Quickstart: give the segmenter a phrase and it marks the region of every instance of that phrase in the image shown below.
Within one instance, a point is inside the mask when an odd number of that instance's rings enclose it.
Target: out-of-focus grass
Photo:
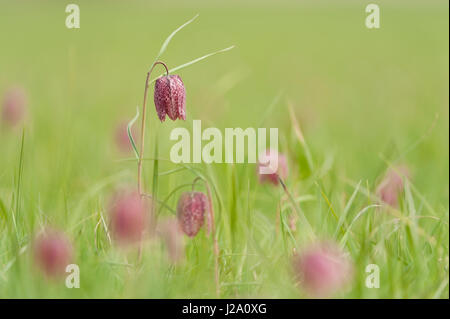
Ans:
[[[178,3],[78,1],[81,9],[81,30],[65,29],[65,4],[58,2],[1,2],[0,7],[0,92],[14,84],[22,85],[29,94],[29,113],[25,128],[22,175],[19,186],[21,131],[0,128],[0,297],[215,297],[212,245],[203,233],[188,242],[185,263],[173,268],[166,259],[163,245],[155,241],[145,247],[141,265],[135,267],[136,255],[127,255],[111,247],[102,228],[93,233],[98,220],[107,216],[106,204],[114,189],[136,185],[136,162],[116,152],[113,136],[116,123],[133,118],[137,105],[141,105],[145,74],[165,38],[173,29],[199,12],[199,19],[174,37],[162,59],[172,68],[209,52],[234,44],[237,48],[180,71],[187,90],[187,121],[159,124],[151,102],[146,157],[152,157],[157,132],[160,158],[168,158],[173,142],[169,141],[170,129],[179,126],[192,127],[192,119],[201,119],[203,127],[279,127],[281,149],[289,155],[290,175],[286,183],[319,238],[340,240],[355,262],[356,279],[351,289],[340,297],[369,298],[448,297],[448,163],[448,5],[445,1],[381,2],[381,29],[372,31],[364,27],[365,5],[356,1],[295,4],[290,2],[213,4],[204,2]],[[254,165],[191,165],[211,179],[219,192],[215,202],[221,258],[222,297],[303,297],[292,281],[289,257],[294,247],[302,248],[306,231],[299,222],[296,233],[289,235],[285,227],[291,208],[280,190],[257,184]],[[65,230],[73,240],[81,273],[81,289],[67,289],[62,282],[48,283],[34,273],[29,253],[32,234],[47,222]],[[388,164],[406,163],[411,171],[411,182],[398,210],[369,208],[356,220],[359,213],[375,202],[374,191]],[[158,199],[163,200],[176,187],[196,178],[190,169],[158,177]],[[290,100],[316,164],[311,172],[305,153],[294,132],[287,106]],[[381,271],[380,289],[365,288],[365,266],[370,263],[379,264]],[[152,160],[144,161],[145,188],[152,189]],[[352,228],[345,240],[331,209]],[[159,162],[159,173],[173,169],[175,165],[163,160]],[[174,209],[179,192],[166,203]],[[282,207],[280,224],[276,223],[277,205]],[[173,214],[163,208],[162,215]],[[274,100],[272,111],[265,112]]]

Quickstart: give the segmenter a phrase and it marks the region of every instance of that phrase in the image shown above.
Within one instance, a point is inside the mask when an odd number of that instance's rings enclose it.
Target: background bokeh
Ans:
[[[81,29],[66,29],[65,1],[0,1],[0,96],[11,86],[23,86],[29,100],[24,126],[23,167],[20,171],[22,128],[8,128],[3,122],[0,131],[0,272],[0,297],[214,297],[213,262],[209,240],[203,235],[187,244],[185,265],[174,267],[164,259],[164,248],[154,242],[147,247],[142,266],[131,272],[133,258],[109,246],[106,233],[93,233],[100,216],[107,215],[106,205],[114,190],[136,185],[136,165],[132,154],[119,153],[114,138],[117,124],[129,121],[142,103],[145,75],[168,34],[199,12],[199,18],[175,36],[162,58],[171,68],[232,44],[236,47],[179,71],[187,90],[187,121],[158,123],[150,94],[146,156],[152,157],[157,139],[159,156],[167,159],[173,142],[168,139],[172,127],[192,127],[192,119],[201,119],[203,127],[279,127],[280,150],[288,154],[291,174],[286,182],[296,196],[312,195],[299,205],[321,238],[334,238],[336,223],[321,189],[339,215],[359,182],[372,193],[389,164],[407,164],[411,174],[416,215],[433,217],[421,220],[419,227],[436,240],[433,245],[413,230],[418,242],[411,244],[402,222],[382,219],[382,232],[373,238],[362,232],[367,224],[374,223],[382,212],[374,210],[355,224],[355,233],[347,247],[356,264],[356,282],[342,297],[373,298],[448,297],[448,214],[449,200],[448,1],[375,1],[381,7],[381,28],[369,30],[364,26],[366,1],[76,1],[81,10]],[[257,182],[254,165],[196,165],[214,180],[218,193],[218,225],[224,297],[277,297],[296,298],[302,295],[292,282],[289,260],[293,245],[288,236],[276,232],[276,211],[282,192]],[[82,274],[81,289],[66,289],[61,283],[47,282],[34,273],[28,254],[33,234],[46,223],[58,226],[72,237]],[[162,201],[177,185],[188,183],[195,177],[190,170],[158,177],[158,195]],[[317,167],[313,172],[308,167],[304,150],[296,140],[287,105],[291,103]],[[381,265],[381,289],[365,289],[364,266],[373,262]],[[349,214],[350,222],[370,200],[361,193],[356,199]],[[152,187],[153,162],[145,161],[145,188]],[[160,173],[175,168],[172,163],[160,161]],[[411,206],[399,208],[404,216],[410,216]],[[175,209],[177,196],[171,197],[167,204]],[[301,247],[301,224],[295,237]]]

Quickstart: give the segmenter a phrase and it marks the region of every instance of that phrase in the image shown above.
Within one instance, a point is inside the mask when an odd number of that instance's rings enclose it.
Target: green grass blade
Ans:
[[[183,64],[175,67],[171,69],[169,69],[169,73],[172,73],[179,70],[194,64],[207,58],[223,52],[226,52],[234,48],[235,47],[233,44],[232,46],[213,52],[200,57]],[[163,75],[161,75],[151,80],[150,83],[152,83],[158,78]]]
[[[172,196],[178,191],[183,188],[188,187],[192,187],[192,183],[184,183],[186,184],[182,184],[174,188],[166,197],[161,203],[161,204],[158,210],[158,216],[161,214],[163,207],[167,207],[168,206],[167,203]]]
[[[336,229],[335,236],[336,238],[338,232],[340,228],[342,232],[345,233],[344,229],[342,227],[345,221],[346,217],[355,198],[359,191],[359,188],[361,184],[361,182],[360,180],[355,188],[355,189],[346,205],[342,214],[339,219],[338,225]]]
[[[127,124],[127,133],[131,144],[135,154],[137,160],[138,158],[139,160],[139,153],[136,146],[135,142],[133,138],[131,130],[133,125],[139,117],[139,107],[137,106],[136,110],[136,114],[134,118]]]
[[[12,215],[13,219],[13,223],[15,231],[17,242],[20,246],[19,233],[18,234],[17,220],[18,216],[19,218],[20,208],[20,193],[22,176],[23,168],[24,142],[25,134],[25,130],[23,129],[22,133],[21,144],[19,160],[19,166],[17,183],[16,188],[16,198],[15,210],[13,214]]]
[[[346,244],[348,236],[352,227],[357,220],[366,212],[371,208],[381,207],[381,205],[376,204],[372,204],[362,209],[355,217],[350,224],[342,238],[340,242],[341,246],[343,246]]]
[[[162,46],[155,60],[155,62],[159,59],[166,50],[168,45],[177,32],[178,32],[195,20],[199,15],[200,14],[196,14],[193,18],[183,24],[175,30],[167,37]]]
[[[0,197],[0,217],[1,217],[6,221],[8,221],[8,216],[6,207],[4,203]]]
[[[322,196],[329,208],[329,209],[336,220],[337,221],[339,221],[339,219],[333,207],[333,206],[323,190],[320,185],[316,182],[316,186],[317,186]]]
[[[174,72],[196,63],[207,58],[215,55],[219,53],[226,52],[234,48],[235,46],[233,45],[231,46],[226,48],[210,53],[186,63],[169,70],[170,73]]]

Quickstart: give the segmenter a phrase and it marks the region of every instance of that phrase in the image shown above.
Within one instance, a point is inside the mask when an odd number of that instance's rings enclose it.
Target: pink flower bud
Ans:
[[[186,110],[185,101],[186,97],[184,84],[178,75],[166,75],[168,76],[163,76],[157,79],[155,83],[154,94],[154,101],[157,113],[161,122],[165,121],[166,113],[171,120],[181,119],[186,120]]]
[[[173,218],[171,218],[158,223],[158,235],[161,237],[165,244],[168,254],[170,260],[174,263],[178,263],[183,259],[184,251],[183,233],[177,220]]]
[[[352,263],[350,261],[339,248],[338,246],[330,243],[322,243],[311,246],[305,250],[299,255],[294,255],[294,269],[301,286],[310,295],[316,297],[329,297],[340,290],[344,289],[346,285],[350,283],[353,273]]]
[[[206,195],[200,192],[184,192],[181,196],[178,202],[177,211],[178,220],[184,233],[191,237],[197,236],[196,235],[202,226],[205,218],[205,214],[209,214],[209,207],[207,197]]]
[[[118,149],[123,153],[128,153],[132,151],[132,148],[131,141],[129,140],[127,128],[128,124],[129,123],[123,122],[116,127],[115,136],[115,141]],[[133,126],[131,130],[135,141],[136,143],[136,138],[137,138],[135,126]]]
[[[387,172],[384,178],[378,187],[376,193],[380,197],[382,201],[393,207],[398,206],[398,198],[404,187],[403,176],[409,177],[409,173],[408,170],[405,166],[401,166],[394,169],[390,168]]]
[[[12,88],[6,91],[3,101],[3,105],[2,114],[3,121],[11,126],[15,126],[21,121],[22,121],[25,116],[27,99],[25,92],[22,88],[15,87],[17,88]]]
[[[118,240],[121,243],[133,243],[141,240],[142,236],[147,224],[146,212],[148,207],[148,202],[144,199],[136,192],[124,193],[116,196],[110,209],[110,225],[114,238]]]
[[[277,151],[272,149],[268,149],[264,154],[260,156],[258,161],[257,172],[260,182],[262,183],[266,182],[271,183],[278,186],[279,182],[278,176],[280,176],[283,180],[287,178],[288,172],[287,160],[285,156]],[[264,168],[268,170],[268,174],[263,174],[261,170]]]
[[[53,230],[47,230],[38,236],[35,240],[33,248],[35,260],[37,265],[44,274],[50,277],[56,277],[64,275],[66,268],[70,263],[72,255],[72,247],[69,241],[63,233]]]

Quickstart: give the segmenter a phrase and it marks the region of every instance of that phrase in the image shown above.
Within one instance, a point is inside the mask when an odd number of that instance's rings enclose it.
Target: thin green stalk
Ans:
[[[146,116],[146,108],[148,92],[149,84],[149,80],[152,72],[156,65],[160,64],[164,66],[168,76],[169,72],[167,65],[161,61],[157,61],[153,63],[153,64],[149,72],[147,73],[145,85],[144,96],[142,111],[141,135],[140,145],[140,149],[138,163],[138,190],[139,194],[143,195],[142,180],[142,162],[144,154],[145,138]]]

